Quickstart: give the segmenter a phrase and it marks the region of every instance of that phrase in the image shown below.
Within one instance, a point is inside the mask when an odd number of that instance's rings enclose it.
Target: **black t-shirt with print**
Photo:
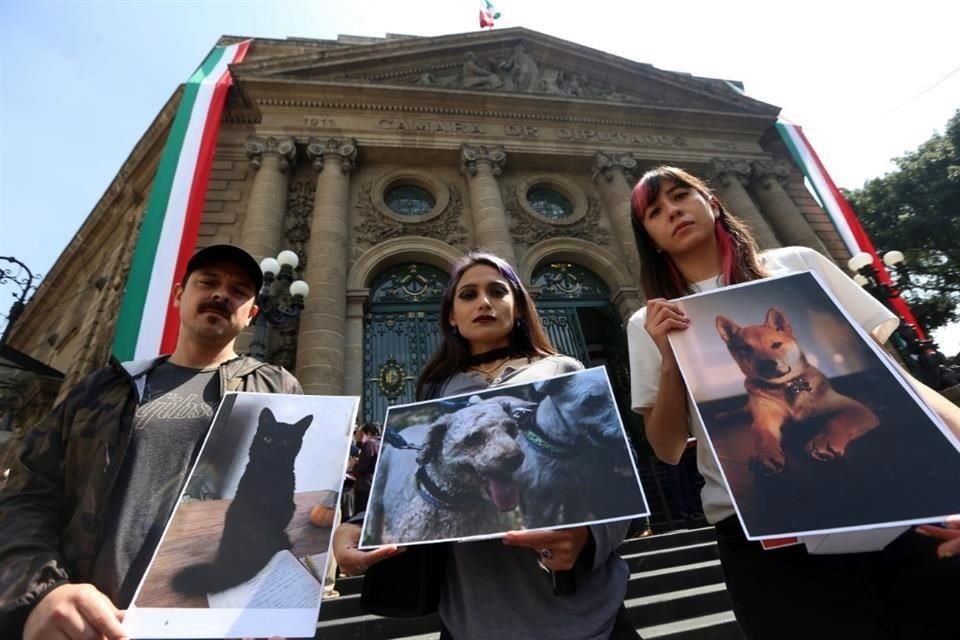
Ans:
[[[135,414],[130,442],[124,457],[104,520],[104,533],[94,568],[93,584],[113,599],[121,609],[128,606],[149,562],[209,427],[219,399],[219,379],[216,368],[198,370],[163,362],[148,374],[142,401]]]

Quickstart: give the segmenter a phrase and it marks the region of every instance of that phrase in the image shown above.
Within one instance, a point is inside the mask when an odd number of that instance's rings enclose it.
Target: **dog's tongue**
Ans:
[[[516,483],[508,480],[491,479],[488,480],[488,489],[491,499],[499,511],[505,512],[514,510],[517,506],[519,502],[519,492]]]

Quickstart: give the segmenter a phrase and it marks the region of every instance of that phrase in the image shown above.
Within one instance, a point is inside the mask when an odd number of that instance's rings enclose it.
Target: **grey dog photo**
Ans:
[[[413,544],[497,536],[512,530],[567,527],[640,517],[650,513],[605,369],[595,368],[545,380],[388,408],[384,436],[361,539],[361,549],[390,544]]]

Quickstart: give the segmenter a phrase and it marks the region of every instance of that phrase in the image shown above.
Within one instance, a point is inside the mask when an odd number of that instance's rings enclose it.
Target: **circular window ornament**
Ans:
[[[529,205],[532,209],[545,218],[556,221],[567,220],[574,212],[574,204],[562,193],[547,185],[541,184],[536,184],[527,191],[526,198]]]
[[[540,221],[555,226],[568,226],[578,223],[586,215],[588,208],[588,198],[582,189],[569,181],[568,177],[556,174],[539,173],[531,175],[517,183],[515,190],[517,201],[522,211]]]
[[[385,173],[375,180],[371,188],[371,200],[375,209],[380,215],[405,225],[410,224],[419,224],[433,219],[446,211],[450,202],[450,192],[445,184],[428,173],[417,169],[403,169]]]
[[[432,193],[423,187],[412,184],[400,184],[389,188],[384,195],[384,203],[394,213],[403,217],[420,217],[428,215],[433,211],[436,201]]]

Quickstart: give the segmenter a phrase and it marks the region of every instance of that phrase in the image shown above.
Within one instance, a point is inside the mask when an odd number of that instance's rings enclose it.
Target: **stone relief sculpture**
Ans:
[[[510,89],[526,92],[541,90],[541,77],[538,65],[532,56],[527,53],[525,47],[521,44],[516,44],[513,50],[512,56],[507,60],[499,65],[500,69],[508,73],[505,84]]]
[[[465,88],[482,89],[497,89],[503,87],[503,81],[496,73],[492,73],[487,67],[477,61],[475,55],[471,52],[466,52],[464,62],[462,68],[463,81],[461,85]]]
[[[311,171],[301,170],[291,179],[287,194],[287,211],[284,221],[284,236],[292,250],[296,252],[299,258],[297,272],[302,274],[309,260],[306,250],[306,245],[309,240],[314,207],[316,176],[315,172]]]
[[[607,101],[661,104],[668,104],[662,97],[650,95],[633,95],[612,84],[594,82],[582,73],[554,67],[544,67],[526,50],[523,44],[518,43],[514,46],[510,56],[506,59],[489,58],[485,60],[473,51],[464,52],[462,62],[412,70],[406,77],[410,84],[427,87],[456,88],[475,90],[507,91],[603,100]],[[457,69],[452,74],[450,69]]]

